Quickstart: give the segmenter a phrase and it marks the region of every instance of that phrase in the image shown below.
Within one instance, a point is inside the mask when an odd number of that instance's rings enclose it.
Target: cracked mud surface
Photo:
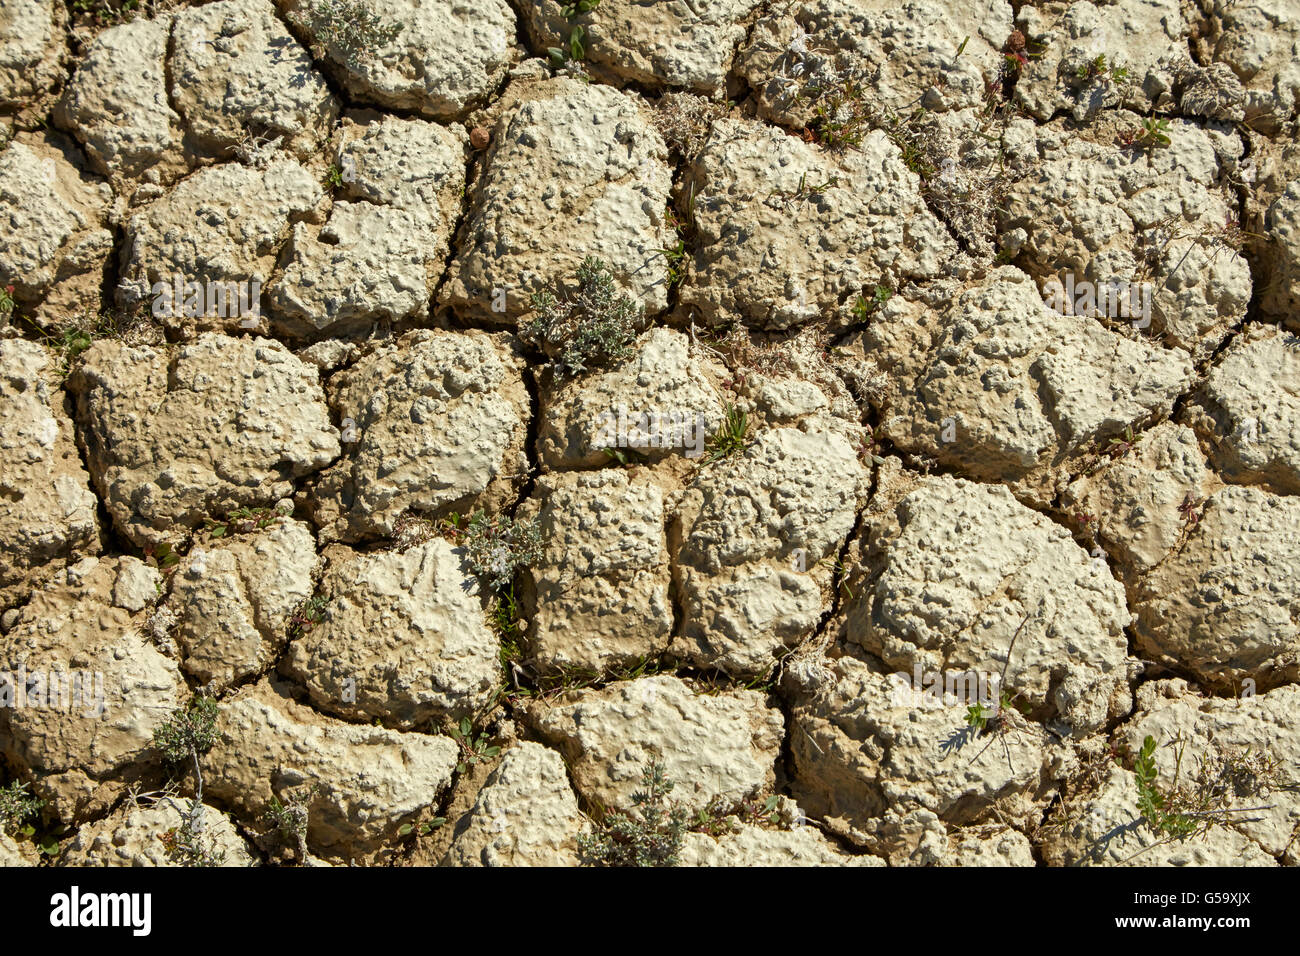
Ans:
[[[24,829],[0,818],[0,864],[163,865],[200,792],[210,851],[229,865],[579,865],[590,836],[632,806],[646,766],[661,766],[689,819],[676,862],[710,866],[1294,866],[1300,855],[1300,319],[1300,1],[1282,0],[902,4],[878,0],[607,1],[572,13],[556,0],[374,0],[362,6],[398,30],[351,51],[302,0],[65,4],[54,0],[0,1],[0,776],[42,803]],[[539,347],[530,324],[593,257],[641,312],[619,356],[572,374]],[[195,695],[216,699],[215,742],[180,767],[163,759],[156,734]],[[473,557],[472,517],[537,532],[525,561]],[[1150,806],[1150,762],[1166,809]]]

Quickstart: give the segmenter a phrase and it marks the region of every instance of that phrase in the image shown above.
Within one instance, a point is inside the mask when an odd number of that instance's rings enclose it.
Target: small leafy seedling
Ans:
[[[744,449],[747,442],[750,426],[747,413],[733,405],[729,404],[725,407],[723,422],[707,444],[707,454],[703,463],[710,463],[733,455]]]
[[[687,253],[686,244],[683,239],[679,239],[672,247],[659,250],[667,262],[668,286],[672,288],[680,284],[685,279]]]
[[[1166,798],[1157,788],[1158,770],[1154,757],[1157,744],[1151,735],[1147,735],[1135,759],[1134,768],[1138,792],[1138,809],[1150,826],[1165,836],[1178,837],[1190,835],[1196,828],[1196,821],[1182,814],[1170,812],[1166,809]]]
[[[839,150],[859,147],[870,127],[866,89],[859,83],[842,81],[822,87],[812,86],[806,92],[817,100],[813,108],[810,127],[813,138],[820,144],[830,149]]]
[[[1082,65],[1077,69],[1076,74],[1080,80],[1088,80],[1103,77],[1107,77],[1116,82],[1122,82],[1128,78],[1128,71],[1126,67],[1108,66],[1106,54],[1102,53]]]
[[[775,827],[779,826],[781,822],[780,805],[780,797],[774,794],[768,796],[761,805],[754,798],[743,801],[740,808],[740,816],[754,825],[765,825]]]
[[[805,171],[801,176],[797,189],[792,192],[778,190],[774,191],[769,195],[779,197],[788,206],[798,201],[810,200],[814,197],[822,195],[829,189],[838,186],[839,182],[838,177],[831,177],[817,185],[809,185],[807,181],[807,174]]]
[[[1109,439],[1106,451],[1112,459],[1122,458],[1136,446],[1137,440],[1131,425],[1126,427],[1122,436]]]
[[[263,507],[255,508],[240,507],[229,512],[225,521],[220,521],[210,518],[205,518],[205,527],[210,537],[217,539],[234,534],[244,534],[266,529],[284,515],[272,509]]]
[[[16,781],[0,789],[0,829],[12,835],[32,836],[36,829],[28,821],[36,817],[46,802],[27,793],[28,784]]]
[[[198,801],[192,800],[188,811],[182,811],[182,825],[173,827],[158,835],[169,861],[180,866],[198,868],[223,866],[226,858],[225,851],[216,848],[203,827],[203,820],[206,810]]]
[[[469,519],[460,539],[470,566],[496,590],[501,591],[512,586],[516,572],[533,564],[540,559],[542,552],[541,526],[537,520],[518,520],[499,515],[489,517],[481,509]]]
[[[291,640],[299,637],[309,632],[324,620],[324,612],[329,600],[323,596],[314,596],[298,605],[290,616],[288,632]]]
[[[349,65],[360,66],[373,58],[378,49],[393,42],[404,28],[402,22],[385,25],[363,0],[316,0],[307,9],[306,19],[318,43],[338,50]]]
[[[498,746],[489,745],[487,735],[482,733],[475,735],[471,720],[467,717],[462,719],[457,727],[453,727],[451,733],[461,750],[461,759],[457,766],[457,773],[465,774],[469,767],[477,763],[497,757],[502,749]]]
[[[197,694],[187,706],[176,710],[168,721],[156,729],[154,735],[154,745],[169,764],[182,764],[187,760],[197,761],[197,755],[209,751],[219,738],[216,723],[219,713],[218,704],[213,698]]]
[[[146,563],[155,568],[164,574],[170,574],[179,563],[180,557],[168,542],[162,542],[155,546],[145,549],[145,555]]]
[[[861,295],[856,298],[852,310],[856,320],[865,322],[889,301],[892,295],[891,289],[882,285],[876,285],[870,297]]]
[[[1151,149],[1159,147],[1168,147],[1171,143],[1171,138],[1169,134],[1170,120],[1151,117],[1143,120],[1141,128],[1123,135],[1124,145],[1138,148]]]
[[[968,707],[966,721],[967,726],[979,733],[1001,734],[1010,727],[1006,714],[1013,707],[1025,714],[1027,706],[1006,690],[1001,690],[998,708],[994,711],[987,709],[979,702]]]
[[[592,833],[579,836],[579,852],[583,865],[617,867],[657,867],[677,865],[683,840],[688,827],[689,817],[685,810],[677,806],[670,806],[667,799],[674,786],[660,763],[653,761],[643,769],[641,790],[632,795],[634,811],[610,811]]]
[[[600,0],[576,0],[576,2],[562,3],[560,12],[570,22],[570,34],[565,47],[550,47],[547,52],[551,60],[558,66],[563,66],[567,60],[577,62],[585,59],[586,51],[583,41],[586,34],[582,26],[572,22],[581,16],[594,10],[599,6]]]
[[[633,465],[643,464],[649,461],[648,456],[631,448],[623,449],[612,447],[607,447],[601,450],[610,458],[610,464],[616,463],[620,466],[625,467]]]
[[[422,836],[427,835],[442,826],[447,822],[445,817],[435,817],[430,820],[422,822],[418,824],[404,824],[398,831],[400,836],[407,836],[414,832]]]
[[[576,289],[547,289],[534,294],[530,302],[537,316],[521,329],[521,337],[529,344],[543,352],[552,362],[553,373],[560,382],[582,375],[593,367],[608,365],[626,360],[633,353],[632,344],[644,320],[640,306],[617,291],[613,275],[602,260],[588,256],[576,270]]]

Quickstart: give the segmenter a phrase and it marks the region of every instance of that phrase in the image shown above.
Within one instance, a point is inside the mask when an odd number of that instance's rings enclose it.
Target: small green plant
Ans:
[[[733,405],[727,404],[724,411],[724,419],[715,435],[707,443],[707,452],[703,463],[710,463],[735,454],[742,450],[746,445],[750,428],[747,413]]]
[[[220,866],[225,860],[225,853],[216,849],[206,833],[203,821],[205,810],[202,800],[203,782],[199,756],[213,747],[219,738],[216,723],[219,713],[218,703],[211,697],[196,695],[187,706],[174,711],[169,720],[155,730],[153,743],[169,764],[181,766],[188,760],[194,772],[195,792],[186,810],[181,811],[182,824],[159,835],[169,859],[181,865],[195,867]]]
[[[177,865],[197,868],[222,866],[226,858],[226,851],[217,849],[206,833],[203,823],[206,808],[196,799],[191,799],[188,810],[181,811],[182,823],[179,827],[173,827],[159,835],[169,861]]]
[[[512,635],[507,636],[503,635],[499,650],[499,661],[504,671],[509,674],[523,657],[523,651],[518,640],[519,634],[516,620]]]
[[[715,839],[734,831],[733,820],[729,818],[724,804],[721,798],[715,797],[708,806],[697,810],[695,816],[689,821],[689,828],[691,832],[703,833]]]
[[[467,772],[468,768],[480,762],[494,758],[500,753],[501,747],[488,744],[487,734],[475,734],[470,718],[466,717],[461,720],[458,726],[452,728],[451,735],[456,740],[461,752],[461,759],[457,767],[457,772],[463,774]]]
[[[685,240],[679,238],[677,242],[671,247],[659,250],[667,262],[668,272],[668,287],[672,288],[680,284],[686,276],[687,251]]]
[[[180,557],[168,542],[162,542],[154,546],[145,548],[145,562],[160,571],[165,575],[174,571],[179,562]]]
[[[609,464],[617,464],[622,467],[627,467],[633,465],[643,464],[649,461],[649,456],[630,448],[623,449],[612,447],[607,447],[601,450],[609,457]]]
[[[667,799],[674,786],[659,762],[653,760],[643,771],[641,790],[632,795],[633,812],[610,811],[591,834],[579,836],[579,851],[583,865],[621,867],[625,866],[656,867],[677,865],[682,842],[688,827],[689,817],[685,810],[668,804]]]
[[[1195,820],[1167,809],[1166,797],[1157,789],[1158,770],[1154,757],[1157,743],[1151,735],[1147,735],[1135,759],[1134,766],[1138,792],[1138,809],[1150,826],[1159,833],[1172,837],[1185,837],[1195,831],[1197,825]]]
[[[668,285],[670,289],[679,285],[686,277],[689,258],[688,242],[694,235],[695,231],[692,219],[695,196],[695,188],[693,182],[689,187],[683,206],[685,213],[684,218],[680,216],[670,201],[664,216],[665,224],[677,239],[671,246],[659,250],[666,260],[668,276]]]
[[[453,513],[439,522],[438,529],[441,534],[464,549],[466,559],[475,572],[486,580],[492,591],[487,604],[488,623],[501,639],[501,665],[518,687],[518,648],[521,638],[520,611],[515,592],[514,579],[517,571],[534,563],[542,556],[541,524],[536,520],[517,520],[498,515],[490,518],[481,510],[466,518]]]
[[[324,612],[329,600],[323,596],[317,595],[300,603],[290,616],[288,630],[289,638],[293,640],[309,632],[324,620]]]
[[[80,357],[97,341],[102,339],[135,340],[137,335],[147,330],[143,314],[138,311],[131,313],[112,311],[90,315],[86,314],[66,323],[53,328],[43,328],[24,315],[21,319],[59,359],[59,375],[66,379]],[[0,293],[0,314],[4,311],[5,293]]]
[[[642,309],[628,297],[617,293],[612,273],[600,259],[587,257],[575,273],[576,290],[544,290],[533,295],[531,302],[537,316],[521,330],[521,337],[552,360],[554,373],[558,381],[580,376],[594,366],[618,362],[631,357],[633,341],[643,321]]]
[[[1102,77],[1108,77],[1116,82],[1122,82],[1128,78],[1128,68],[1107,65],[1107,56],[1103,53],[1079,66],[1075,74],[1079,79],[1085,81]]]
[[[327,185],[332,189],[337,189],[342,188],[344,181],[342,177],[342,171],[337,164],[331,163],[327,170],[326,179]]]
[[[859,295],[855,300],[852,311],[857,321],[865,322],[889,301],[892,296],[892,292],[888,287],[881,285],[876,285],[870,297]]]
[[[67,328],[60,332],[58,349],[63,357],[65,366],[69,366],[94,343],[91,333],[85,329]]]
[[[511,683],[517,691],[521,689],[520,678],[524,671],[520,663],[524,656],[521,646],[523,636],[520,611],[513,584],[500,590],[490,600],[488,611],[488,623],[498,636],[500,644],[499,659],[505,679]]]
[[[839,182],[838,177],[832,177],[818,185],[808,185],[807,180],[807,175],[805,171],[801,176],[797,189],[792,192],[777,190],[773,191],[770,196],[779,197],[787,207],[796,202],[807,200],[823,194],[829,189],[837,186]]]
[[[500,590],[494,597],[490,606],[489,618],[493,628],[502,640],[503,654],[508,643],[516,646],[521,636],[519,622],[520,612],[512,583],[509,587]]]
[[[24,316],[24,321],[34,328],[44,344],[58,356],[60,377],[66,379],[78,358],[91,347],[97,335],[95,330],[83,323],[73,323],[51,330],[39,328]],[[5,298],[0,294],[0,313],[5,312]],[[11,298],[9,311],[12,315],[12,300]]]
[[[865,431],[862,439],[857,448],[858,457],[866,464],[874,463],[878,465],[884,465],[886,460],[882,454],[885,450],[884,444],[886,437],[884,423],[872,427],[869,431]]]
[[[664,661],[651,655],[644,655],[633,661],[620,665],[608,665],[603,669],[588,668],[575,665],[560,666],[558,673],[541,673],[536,678],[536,693],[543,699],[550,699],[568,692],[607,683],[632,680],[660,673],[664,666]]]
[[[8,285],[0,289],[0,317],[6,320],[12,316],[15,306],[14,293],[16,288],[12,285]],[[7,144],[7,141],[0,141],[0,148]]]
[[[73,0],[72,7],[78,20],[84,22],[88,21],[96,25],[105,27],[131,21],[140,8],[140,0]]]
[[[51,858],[57,857],[61,851],[61,847],[56,837],[50,836],[38,842],[37,847],[38,853],[43,856]]]
[[[462,515],[457,512],[453,511],[438,519],[434,523],[435,532],[439,535],[453,541],[458,541],[462,536],[472,515]]]
[[[900,151],[904,164],[924,182],[935,176],[937,170],[934,161],[919,137],[913,124],[928,112],[922,107],[918,107],[906,120],[891,115],[884,131],[891,141]]]
[[[552,62],[561,67],[568,61],[578,62],[585,59],[586,51],[583,41],[586,34],[582,26],[573,22],[579,17],[596,9],[599,5],[600,0],[577,0],[577,2],[562,3],[560,12],[569,21],[570,29],[568,40],[564,47],[550,47],[547,52]]]
[[[999,80],[1018,77],[1021,69],[1029,65],[1030,61],[1040,59],[1046,50],[1045,44],[1035,39],[1028,37],[1020,30],[1012,30],[1003,46],[1003,64]]]
[[[1159,147],[1168,147],[1171,143],[1171,138],[1169,134],[1170,120],[1150,117],[1143,120],[1141,128],[1123,135],[1123,145],[1150,150]]]
[[[289,805],[283,804],[278,797],[273,797],[270,804],[264,814],[264,820],[282,839],[295,844],[305,838],[308,820],[308,808],[297,802],[291,800]]]
[[[489,518],[481,509],[471,517],[462,535],[462,542],[468,561],[476,573],[486,578],[491,586],[499,591],[511,587],[516,570],[530,565],[540,558],[542,547],[540,523],[535,519],[528,521],[516,520],[497,515]]]
[[[447,821],[445,817],[435,817],[427,821],[422,822],[418,824],[405,824],[399,828],[398,832],[400,836],[406,836],[414,832],[421,836],[430,834],[435,830],[444,825]]]
[[[284,516],[281,512],[265,507],[254,508],[240,507],[229,512],[225,521],[218,521],[211,518],[205,518],[205,527],[211,538],[220,538],[234,534],[244,534],[266,529]]]
[[[36,817],[46,802],[27,793],[27,784],[16,781],[0,789],[0,829],[9,834],[30,836],[35,833],[35,828],[28,821]]]
[[[276,836],[284,845],[292,848],[299,864],[305,862],[308,854],[307,837],[311,799],[319,790],[318,785],[313,784],[307,790],[305,794],[293,795],[286,794],[286,802],[282,802],[278,796],[274,796],[263,815],[263,819],[269,829],[267,834]]]
[[[1000,690],[997,710],[991,712],[980,702],[968,707],[965,722],[965,729],[953,738],[959,747],[967,741],[980,736],[988,736],[989,740],[966,766],[974,765],[996,740],[1001,743],[1009,772],[1014,773],[1010,749],[1005,738],[1015,727],[1011,714],[1014,709],[1027,716],[1031,708],[1017,702],[1019,694],[1013,694],[1006,689],[1006,674],[1017,642],[1024,629],[1035,616],[1034,611],[1028,611],[1024,616],[1011,637],[1000,674],[995,685]],[[1056,619],[1054,615],[1044,628],[1049,632]],[[1037,615],[1040,619],[1043,612],[1041,603]]]
[[[585,59],[586,51],[583,42],[585,31],[581,25],[574,24],[571,29],[568,41],[565,47],[548,47],[548,55],[555,64],[562,65],[567,61],[579,62]]]
[[[855,81],[845,81],[822,87],[811,86],[805,93],[816,98],[817,102],[812,111],[811,130],[816,141],[822,145],[832,149],[856,148],[860,145],[870,126],[866,90],[861,84]]]
[[[1278,786],[1279,765],[1274,757],[1251,749],[1224,749],[1213,743],[1199,764],[1196,775],[1189,783],[1180,784],[1185,747],[1180,740],[1173,777],[1167,790],[1159,787],[1159,773],[1155,758],[1158,743],[1148,734],[1134,760],[1134,771],[1138,793],[1138,808],[1148,826],[1156,833],[1169,840],[1186,838],[1199,833],[1204,833],[1228,820],[1230,814],[1268,810],[1272,806],[1233,807],[1228,804],[1241,797],[1252,797],[1265,793]]]
[[[156,729],[154,735],[154,744],[169,764],[181,764],[190,759],[197,765],[197,755],[210,749],[220,737],[215,727],[219,713],[219,706],[213,698],[197,694],[186,707],[177,709],[168,721]]]
[[[1005,715],[1010,709],[1015,708],[1023,713],[1027,712],[1027,706],[1021,702],[1007,690],[1001,690],[998,708],[993,710],[984,707],[982,703],[977,702],[967,708],[966,725],[977,733],[991,732],[997,734],[1005,732],[1009,727]]]
[[[836,589],[843,597],[851,600],[855,598],[855,592],[849,581],[851,576],[855,570],[853,566],[844,564],[841,560],[836,560],[831,563],[832,573],[832,579],[835,584]]]
[[[1137,440],[1131,425],[1126,427],[1122,436],[1109,438],[1106,451],[1112,459],[1122,458],[1136,446]]]
[[[781,823],[780,802],[780,796],[773,794],[765,798],[761,804],[754,797],[742,801],[739,811],[739,816],[751,825],[760,826],[778,827]]]
[[[348,64],[358,66],[373,58],[376,50],[394,41],[403,28],[402,22],[385,25],[363,0],[316,0],[307,9],[307,21],[316,40],[321,45],[334,48],[343,54]]]

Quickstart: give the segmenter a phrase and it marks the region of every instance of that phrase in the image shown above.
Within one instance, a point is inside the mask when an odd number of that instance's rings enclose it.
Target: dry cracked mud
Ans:
[[[863,0],[214,0],[0,0],[0,866],[581,866],[1295,866],[1300,858],[1300,0],[1046,0],[1036,3]]]

